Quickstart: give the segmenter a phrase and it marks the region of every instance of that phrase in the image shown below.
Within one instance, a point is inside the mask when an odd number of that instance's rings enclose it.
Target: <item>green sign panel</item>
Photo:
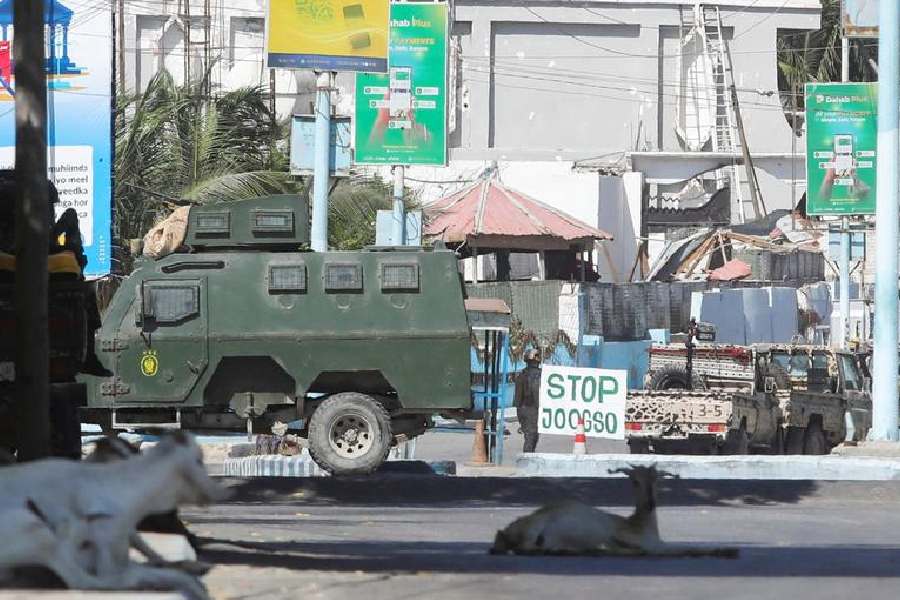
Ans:
[[[356,106],[355,163],[362,164],[443,165],[447,162],[446,92],[448,7],[446,3],[397,3],[390,6],[389,74],[358,73],[356,77]]]
[[[807,133],[807,212],[811,215],[849,215],[874,214],[876,205],[877,89],[875,83],[808,83],[805,89]]]

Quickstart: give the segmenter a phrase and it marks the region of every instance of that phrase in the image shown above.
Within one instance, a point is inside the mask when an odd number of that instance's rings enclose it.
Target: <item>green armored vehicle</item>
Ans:
[[[116,294],[95,337],[98,355],[112,377],[89,377],[87,419],[113,429],[151,429],[173,427],[197,430],[240,430],[247,426],[265,432],[276,421],[302,421],[311,454],[318,464],[332,473],[368,473],[380,466],[394,443],[422,434],[431,423],[431,415],[457,416],[470,410],[470,336],[455,253],[441,249],[371,248],[360,251],[319,253],[304,250],[309,242],[307,209],[296,196],[284,195],[190,209],[184,241],[176,251],[157,259],[142,258]]]

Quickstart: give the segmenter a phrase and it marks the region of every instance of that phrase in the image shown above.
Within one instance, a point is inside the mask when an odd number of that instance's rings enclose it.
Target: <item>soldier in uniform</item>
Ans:
[[[523,452],[534,452],[538,441],[539,395],[541,375],[540,360],[540,352],[535,349],[528,349],[525,353],[524,358],[526,365],[525,369],[517,375],[515,382],[514,404],[517,410],[517,416],[521,430],[524,435]]]

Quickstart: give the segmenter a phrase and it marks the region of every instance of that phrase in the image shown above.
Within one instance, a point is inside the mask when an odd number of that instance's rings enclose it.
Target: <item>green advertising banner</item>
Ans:
[[[805,88],[807,137],[807,213],[811,215],[851,215],[874,214],[876,197],[877,99],[877,88],[875,83],[808,83]]]
[[[447,161],[446,104],[448,7],[446,3],[395,3],[390,8],[389,74],[358,73],[356,77],[356,104],[355,163],[362,164],[445,165]]]

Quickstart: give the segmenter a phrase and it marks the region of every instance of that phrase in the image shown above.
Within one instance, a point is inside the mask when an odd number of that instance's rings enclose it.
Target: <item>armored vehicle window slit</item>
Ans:
[[[230,214],[226,211],[222,211],[216,212],[208,211],[199,213],[196,217],[196,232],[199,237],[213,237],[228,236],[230,233]]]
[[[271,209],[267,210],[257,210],[253,212],[252,230],[255,235],[270,236],[278,236],[291,235],[293,232],[293,212],[289,210],[284,210]]]
[[[417,263],[386,263],[381,263],[381,287],[382,291],[398,291],[415,292],[419,290],[419,276]]]
[[[145,318],[150,318],[159,323],[176,323],[197,315],[199,311],[199,288],[195,286],[150,286],[144,288],[143,299],[143,314]]]
[[[305,265],[270,265],[269,270],[268,289],[270,294],[305,293],[307,288],[306,270]]]
[[[346,292],[347,291],[362,291],[363,287],[363,282],[362,265],[355,263],[331,263],[325,265],[324,284],[326,291]]]

